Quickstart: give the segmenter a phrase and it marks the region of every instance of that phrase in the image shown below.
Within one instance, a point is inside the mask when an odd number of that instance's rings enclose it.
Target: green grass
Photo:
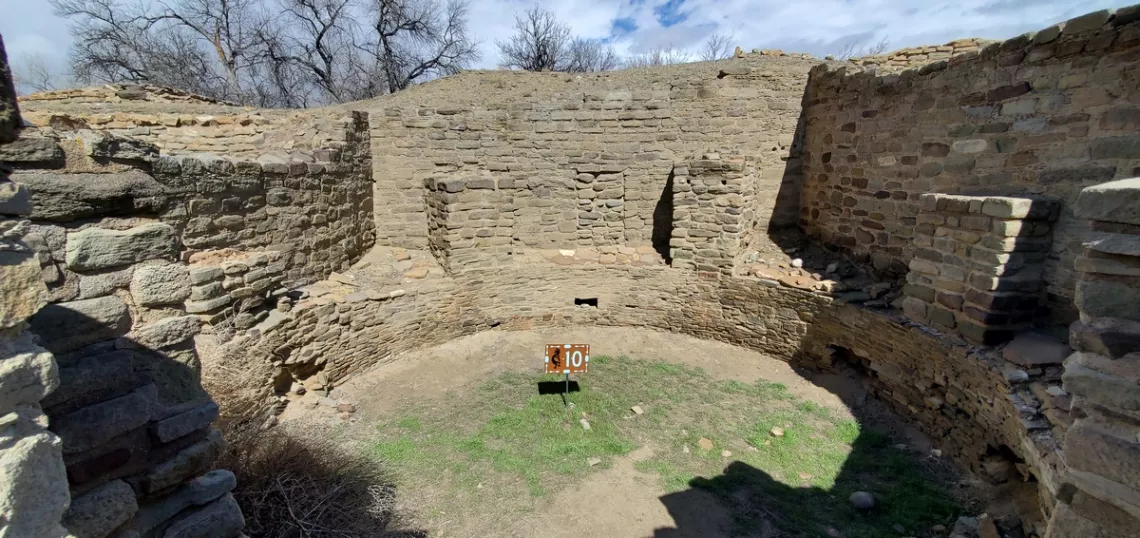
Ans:
[[[432,496],[453,520],[487,512],[504,516],[536,510],[543,498],[609,466],[618,458],[644,445],[652,448],[653,456],[634,465],[638,471],[658,476],[665,492],[680,494],[695,487],[712,493],[731,511],[738,533],[745,534],[763,519],[792,536],[826,536],[828,526],[838,529],[848,538],[896,535],[890,526],[900,523],[915,535],[935,524],[951,522],[962,510],[928,473],[908,455],[894,448],[888,436],[868,430],[841,413],[791,395],[781,383],[718,381],[701,370],[680,365],[622,358],[592,357],[590,373],[580,378],[581,391],[569,395],[574,406],[567,410],[560,395],[537,395],[537,381],[560,381],[556,376],[506,374],[445,400],[420,403],[379,425],[375,455],[389,466],[404,487],[437,489]],[[872,491],[880,500],[880,508],[865,514],[854,510],[847,499],[854,490]],[[702,437],[713,442],[711,451],[699,447]],[[637,417],[629,409],[639,404],[646,413]],[[586,416],[592,429],[586,431],[578,421]],[[785,430],[780,438],[770,433],[775,426]],[[444,518],[444,511],[432,508],[428,513]],[[587,461],[593,457],[601,461],[592,467]]]

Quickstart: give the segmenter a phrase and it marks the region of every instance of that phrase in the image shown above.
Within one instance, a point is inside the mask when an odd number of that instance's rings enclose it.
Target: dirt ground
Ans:
[[[839,416],[854,417],[846,405],[861,388],[850,380],[834,377],[809,381],[783,362],[763,354],[730,345],[661,332],[623,328],[568,328],[513,332],[492,330],[398,357],[349,380],[332,393],[334,399],[353,403],[357,410],[352,419],[342,423],[329,408],[292,404],[280,418],[285,423],[322,422],[361,440],[369,437],[372,426],[411,402],[438,401],[442,403],[489,378],[509,372],[538,373],[543,369],[542,351],[546,343],[590,343],[591,355],[632,356],[704,368],[713,378],[751,383],[760,380],[783,383],[791,394],[829,408]],[[733,516],[710,494],[691,489],[682,504],[666,508],[662,497],[667,494],[657,476],[639,471],[634,463],[653,456],[654,447],[646,446],[615,460],[611,468],[591,474],[573,487],[557,491],[535,511],[514,521],[497,520],[493,513],[481,521],[435,521],[445,528],[427,528],[429,535],[455,537],[496,536],[557,538],[561,537],[664,538],[729,536]],[[417,498],[416,492],[403,491],[401,504],[410,505],[413,525],[417,523],[416,506],[430,503],[430,499]],[[928,451],[931,443],[911,428],[906,433],[917,451]],[[755,536],[778,536],[770,530],[757,529]],[[588,383],[590,374],[583,375],[582,383]]]

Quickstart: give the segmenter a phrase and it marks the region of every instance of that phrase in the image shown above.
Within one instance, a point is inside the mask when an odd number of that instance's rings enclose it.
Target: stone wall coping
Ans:
[[[887,86],[945,70],[949,67],[974,62],[990,60],[1003,55],[1023,54],[1034,47],[1103,30],[1112,31],[1140,20],[1140,4],[1114,9],[1105,9],[1078,16],[1035,32],[1030,32],[1002,41],[992,42],[976,52],[969,52],[916,67],[909,68],[899,73],[879,74],[876,64],[864,67],[848,62],[837,62],[823,63],[812,68],[810,75],[812,79],[818,82],[858,85]],[[1023,63],[1034,63],[1034,57],[1026,56]]]

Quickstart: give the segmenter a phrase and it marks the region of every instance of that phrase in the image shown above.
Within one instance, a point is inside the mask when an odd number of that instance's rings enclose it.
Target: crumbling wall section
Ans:
[[[1061,319],[1073,319],[1074,264],[1087,223],[1070,210],[1081,189],[1090,184],[1135,175],[1140,167],[1140,138],[1136,137],[1140,83],[1133,74],[1140,71],[1140,6],[1094,12],[1042,30],[896,74],[881,75],[852,66],[824,65],[814,68],[803,99],[806,122],[804,181],[800,220],[802,228],[816,239],[902,275],[916,252],[914,241],[921,194],[932,192],[999,195],[1048,194],[1063,201],[1044,275],[1050,306]]]

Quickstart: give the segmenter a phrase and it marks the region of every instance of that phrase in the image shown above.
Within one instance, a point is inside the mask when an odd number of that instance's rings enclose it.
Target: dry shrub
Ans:
[[[427,536],[423,533],[387,530],[396,523],[395,488],[389,484],[377,463],[362,455],[353,455],[324,436],[321,440],[291,434],[286,427],[263,429],[256,423],[234,421],[226,426],[227,450],[217,465],[235,473],[238,485],[233,494],[241,506],[247,522],[245,533],[254,538],[390,538]]]

